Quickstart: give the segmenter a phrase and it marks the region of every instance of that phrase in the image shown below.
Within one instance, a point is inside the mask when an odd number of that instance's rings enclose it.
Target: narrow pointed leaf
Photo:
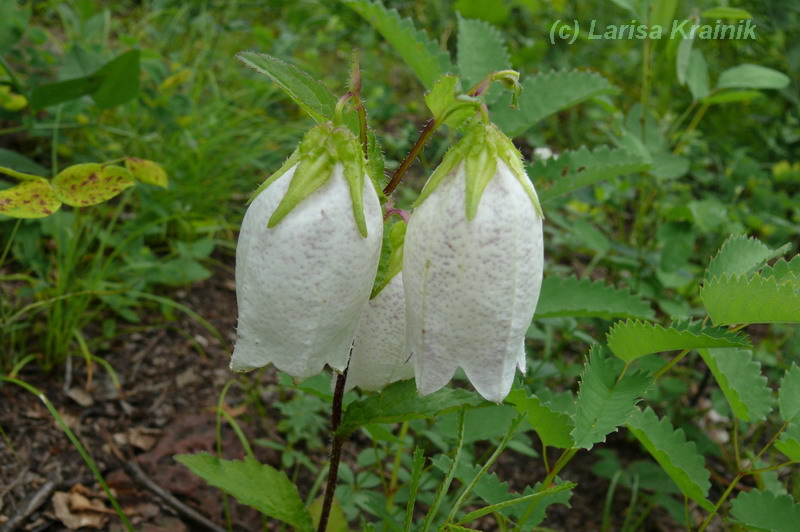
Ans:
[[[687,441],[683,429],[675,430],[667,417],[659,420],[656,414],[649,407],[643,411],[636,412],[629,420],[627,424],[628,428],[676,484],[683,494],[695,501],[707,510],[713,509],[714,505],[707,498],[710,487],[710,473],[705,467],[705,463],[702,455],[698,453],[695,443]]]
[[[750,342],[747,336],[741,333],[732,333],[723,328],[703,327],[701,323],[679,322],[667,328],[655,323],[643,322],[636,320],[628,320],[624,322],[617,322],[610,330],[607,335],[608,346],[615,355],[626,362],[631,362],[642,356],[654,353],[687,349],[723,347],[750,347]]]
[[[580,280],[574,277],[560,278],[551,276],[544,278],[536,311],[535,319],[554,317],[596,317],[605,319],[620,318],[640,318],[651,319],[655,316],[648,302],[626,290],[617,289],[603,284],[602,281]]]
[[[772,409],[773,401],[772,392],[765,377],[761,373],[761,364],[752,360],[752,354],[750,350],[734,348],[722,349],[700,349],[699,352],[711,371],[730,406],[734,414],[741,420],[754,422],[763,421]]]
[[[254,507],[265,515],[285,522],[303,531],[313,530],[312,519],[299,496],[296,488],[283,472],[248,457],[243,461],[219,459],[207,453],[200,453],[193,455],[176,455],[175,459],[210,484],[233,496],[242,503]]]
[[[618,372],[613,360],[601,354],[599,347],[595,344],[592,348],[588,362],[582,375],[579,391],[572,435],[576,447],[590,449],[594,444],[605,441],[606,435],[617,430],[620,425],[625,424],[635,411],[637,403],[652,384],[652,377],[642,372],[629,373],[617,382]]]

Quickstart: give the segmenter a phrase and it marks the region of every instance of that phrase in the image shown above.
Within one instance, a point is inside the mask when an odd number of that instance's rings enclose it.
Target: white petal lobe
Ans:
[[[413,362],[409,361],[405,345],[405,300],[402,274],[397,274],[368,304],[360,322],[357,331],[348,371],[346,389],[351,389],[357,386],[363,390],[376,391],[395,381],[412,378],[414,374]]]
[[[423,394],[432,393],[447,384],[458,367],[462,367],[477,391],[488,400],[500,403],[510,390],[516,367],[525,370],[524,335],[534,314],[541,285],[543,265],[542,219],[536,212],[527,193],[504,162],[498,161],[496,172],[484,190],[475,217],[467,221],[465,205],[465,166],[461,163],[412,214],[406,236],[404,259],[408,350],[413,356],[418,391]]]
[[[329,180],[301,202],[275,227],[267,229],[268,221],[285,194],[297,166],[293,167],[257,196],[247,211],[241,229],[237,250],[236,281],[239,318],[236,343],[230,368],[236,371],[247,371],[270,363],[293,376],[302,379],[320,372],[326,363],[340,371],[346,366],[354,333],[370,294],[379,259],[382,236],[382,214],[376,193],[367,176],[363,188],[364,208],[368,232],[367,239],[360,235],[353,216],[352,202],[341,164],[336,164]]]

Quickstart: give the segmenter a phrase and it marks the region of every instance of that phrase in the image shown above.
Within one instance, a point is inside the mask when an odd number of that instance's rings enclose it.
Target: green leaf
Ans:
[[[113,198],[125,189],[135,184],[134,179],[126,168],[109,165],[105,166],[94,163],[84,163],[68,167],[61,171],[53,180],[53,186],[57,198],[64,203],[71,206],[82,207],[98,204]]]
[[[12,49],[22,36],[28,27],[31,13],[30,5],[20,6],[18,2],[10,1],[0,2],[0,54],[5,54]]]
[[[773,404],[772,390],[768,385],[767,378],[762,375],[760,363],[752,360],[752,354],[751,350],[732,348],[722,349],[700,349],[699,353],[711,371],[722,392],[736,417],[744,421],[758,422],[763,421],[770,412]]]
[[[294,101],[310,115],[318,124],[332,119],[337,101],[336,98],[324,84],[312,78],[309,74],[290,64],[270,55],[246,51],[236,54],[236,58],[247,66],[259,73],[268,77]]]
[[[778,283],[782,284],[787,282],[796,284],[800,284],[800,255],[795,255],[788,263],[783,257],[770,266],[766,266],[761,270],[760,275],[765,278],[774,278]]]
[[[525,414],[528,422],[534,429],[545,446],[567,449],[574,447],[570,434],[573,428],[570,417],[551,408],[534,395],[527,396],[525,390],[518,389],[513,391],[506,397],[506,402],[512,404],[518,412]]]
[[[749,278],[743,275],[723,276],[705,282],[700,294],[703,303],[712,321],[716,325],[763,323],[800,323],[800,286],[792,282],[779,282],[778,277],[766,277],[756,274]]]
[[[650,168],[651,160],[638,153],[624,149],[612,149],[604,146],[591,151],[584,146],[576,151],[564,151],[558,158],[547,161],[534,160],[527,166],[527,172],[532,181],[537,185],[540,201],[544,203],[583,187],[608,179],[612,179],[622,175],[643,171]]]
[[[687,441],[683,429],[675,430],[667,417],[659,420],[656,414],[649,407],[643,411],[636,412],[628,421],[628,428],[653,457],[679,488],[683,494],[695,501],[707,510],[712,510],[715,506],[706,498],[710,487],[710,473],[705,467],[704,458],[698,453],[695,443]]]
[[[349,532],[348,520],[341,507],[338,502],[334,499],[329,516],[326,532]],[[321,515],[324,502],[324,494],[315,499],[308,509],[312,519],[313,525],[313,529],[317,529]]]
[[[743,491],[732,501],[731,514],[736,521],[752,529],[765,530],[776,532],[795,532],[800,521],[800,505],[796,504],[789,495],[776,495],[769,491],[760,491],[755,489],[748,492]]]
[[[785,431],[781,434],[780,439],[776,441],[774,445],[777,450],[782,453],[791,460],[800,462],[800,426],[796,423],[791,423]]]
[[[425,396],[418,396],[413,379],[391,384],[378,393],[350,404],[347,408],[337,433],[345,435],[350,434],[361,426],[376,423],[396,423],[416,419],[432,418],[437,415],[456,410],[462,407],[485,407],[493,404],[466,390],[446,388]]]
[[[39,176],[45,176],[49,174],[49,170],[38,163],[19,153],[8,149],[0,148],[0,173],[5,173],[2,168],[10,169],[14,171]]]
[[[543,281],[539,300],[536,311],[535,319],[554,317],[596,317],[605,319],[637,317],[652,319],[654,314],[649,304],[639,297],[626,290],[619,290],[613,287],[604,285],[602,281],[580,280],[574,277],[561,278],[555,277],[546,277]]]
[[[0,191],[0,214],[16,218],[39,218],[47,216],[58,210],[61,205],[49,181],[40,177],[27,178],[15,186]]]
[[[458,66],[466,88],[475,86],[491,72],[508,69],[511,63],[504,38],[496,27],[483,20],[464,18],[458,15]],[[499,95],[500,87],[492,87],[492,94]],[[487,98],[487,102],[491,102],[494,98]]]
[[[724,19],[741,20],[752,19],[752,15],[744,9],[731,7],[716,7],[714,8],[706,9],[701,13],[701,17],[716,19]]]
[[[416,447],[413,454],[412,463],[411,478],[409,482],[409,495],[405,515],[403,532],[410,532],[418,490],[425,462],[424,452],[421,447]]]
[[[702,51],[698,49],[693,49],[690,54],[686,74],[686,81],[694,100],[701,100],[709,94],[709,76],[707,64]]]
[[[788,86],[790,82],[790,78],[786,75],[776,70],[758,65],[748,64],[742,64],[724,71],[720,76],[716,88],[766,89],[782,89]]]
[[[219,459],[207,453],[175,455],[175,460],[184,465],[211,485],[221,489],[241,502],[257,509],[265,515],[285,522],[304,531],[313,531],[312,519],[299,496],[296,488],[283,472],[249,457],[242,461]]]
[[[100,108],[110,108],[123,103],[136,97],[140,89],[140,53],[139,49],[133,49],[118,56],[103,66],[91,76],[101,78],[100,86],[90,95]]]
[[[423,31],[416,29],[413,22],[407,18],[401,18],[396,9],[387,9],[380,3],[367,0],[344,0],[344,3],[354,10],[373,26],[395,50],[412,70],[426,88],[431,88],[436,80],[444,73],[457,73],[448,53],[439,48],[438,44]]]
[[[130,172],[134,179],[141,182],[158,186],[164,188],[168,188],[168,177],[166,171],[159,164],[149,160],[132,157],[125,157],[125,166]]]
[[[781,416],[784,421],[792,421],[800,412],[800,368],[794,362],[786,372],[780,384],[778,402]]]
[[[471,117],[475,114],[478,105],[477,100],[459,94],[460,90],[458,77],[451,74],[445,74],[434,83],[433,87],[425,96],[425,102],[437,123],[444,124],[454,128],[459,128]]]
[[[576,447],[590,449],[595,443],[604,442],[606,435],[617,430],[619,426],[627,422],[629,417],[634,413],[637,403],[652,384],[652,378],[644,372],[628,373],[618,381],[617,363],[601,354],[599,346],[595,344],[591,348],[589,360],[582,375],[574,418],[574,429],[571,434]]]
[[[615,323],[607,335],[608,346],[616,356],[628,363],[648,354],[677,350],[716,347],[750,347],[750,341],[746,335],[736,332],[728,332],[725,328],[703,327],[701,323],[692,323],[688,321],[677,322],[667,328],[655,323],[643,322],[636,320]]]
[[[600,95],[613,93],[618,90],[604,77],[593,72],[571,71],[553,71],[546,73],[540,73],[527,77],[523,83],[523,91],[519,99],[519,109],[510,109],[511,94],[501,99],[493,106],[491,115],[494,122],[511,138],[519,136],[548,116]]]
[[[36,87],[31,94],[31,107],[36,110],[76,99],[90,94],[100,108],[109,108],[125,102],[135,97],[139,93],[140,55],[139,50],[133,49],[118,56],[101,67],[89,76],[82,77]]]
[[[753,90],[727,90],[725,91],[711,94],[702,99],[702,103],[711,105],[714,104],[720,104],[742,102],[764,97],[764,93]]]
[[[774,250],[757,239],[743,235],[736,235],[728,238],[722,245],[718,252],[711,261],[705,276],[707,280],[725,275],[746,275],[755,271],[765,264],[765,262],[788,251],[790,244]]]

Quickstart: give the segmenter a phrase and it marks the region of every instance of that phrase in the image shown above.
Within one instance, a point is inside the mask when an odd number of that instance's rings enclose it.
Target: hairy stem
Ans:
[[[410,151],[393,175],[390,181],[383,190],[384,194],[388,196],[393,192],[412,163],[417,157],[428,140],[436,130],[438,124],[434,119],[430,119],[426,124],[419,137]]]

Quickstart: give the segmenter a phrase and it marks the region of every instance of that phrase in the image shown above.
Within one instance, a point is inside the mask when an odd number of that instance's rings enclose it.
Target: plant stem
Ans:
[[[336,485],[338,478],[338,472],[341,455],[342,447],[346,438],[336,433],[342,418],[342,407],[345,384],[347,373],[347,367],[343,373],[337,376],[333,399],[331,419],[331,430],[333,437],[328,475],[322,510],[317,531],[322,532],[326,531],[329,518],[332,507]]]
[[[393,192],[408,169],[414,160],[419,154],[426,143],[438,127],[437,123],[434,119],[430,119],[426,124],[419,137],[410,151],[395,172],[389,182],[384,189],[384,194],[388,196]]]
[[[689,353],[690,349],[685,349],[668,362],[657,371],[653,376],[653,380],[656,380],[669,370],[681,360]]]
[[[393,464],[387,497],[387,510],[391,510],[395,494],[397,490],[398,478],[398,474],[400,469],[405,440],[409,427],[409,422],[406,421],[402,423],[398,437],[399,441]]]

